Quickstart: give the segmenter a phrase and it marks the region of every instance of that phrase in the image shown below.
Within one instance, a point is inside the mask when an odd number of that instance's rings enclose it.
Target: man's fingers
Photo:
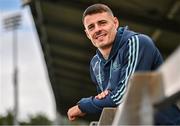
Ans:
[[[107,96],[108,94],[108,90],[104,90],[106,91],[101,92],[101,97],[103,98]]]
[[[71,116],[70,121],[74,121],[76,118],[77,117],[72,117]]]
[[[105,95],[108,95],[109,91],[107,90],[104,91]]]
[[[77,118],[74,116],[70,116],[67,118],[71,121],[73,121]]]
[[[103,92],[105,91],[101,92],[101,96],[102,98],[106,97],[106,94]]]
[[[109,93],[108,90],[106,90],[104,91],[94,97],[97,99],[101,99],[105,98],[108,94]]]
[[[101,94],[99,94],[94,98],[101,99],[103,98]]]
[[[99,94],[94,97],[97,99],[101,99],[101,98],[100,94]]]

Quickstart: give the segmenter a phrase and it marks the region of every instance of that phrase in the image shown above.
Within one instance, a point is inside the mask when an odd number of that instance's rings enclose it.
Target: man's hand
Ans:
[[[105,98],[108,94],[109,92],[110,91],[106,90],[95,96],[96,99],[100,99],[98,100]]]
[[[68,117],[69,120],[72,121],[73,121],[79,117],[81,117],[85,115],[85,113],[81,112],[81,111],[78,106],[78,105],[71,107],[68,111],[67,113]]]

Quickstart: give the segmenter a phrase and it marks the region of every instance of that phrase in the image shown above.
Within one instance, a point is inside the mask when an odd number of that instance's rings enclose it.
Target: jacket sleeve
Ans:
[[[100,100],[96,99],[93,97],[85,98],[81,99],[78,103],[81,110],[86,113],[100,113],[104,107],[113,107],[118,106],[121,102],[122,104],[124,94],[126,93],[128,81],[130,77],[135,71],[136,70],[150,70],[153,58],[154,48],[155,47],[152,42],[153,41],[146,36],[142,36],[136,35],[128,39],[128,43],[126,49],[127,52],[124,53],[123,59],[124,59],[123,63],[121,67],[121,71],[119,83],[115,84],[118,85],[112,90],[110,92],[105,98]]]

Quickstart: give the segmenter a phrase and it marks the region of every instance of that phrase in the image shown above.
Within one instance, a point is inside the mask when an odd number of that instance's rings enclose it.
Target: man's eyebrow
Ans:
[[[93,25],[94,24],[90,24],[89,26],[88,24],[88,28],[92,27]]]
[[[103,22],[107,22],[107,20],[102,20],[98,21],[99,23]]]

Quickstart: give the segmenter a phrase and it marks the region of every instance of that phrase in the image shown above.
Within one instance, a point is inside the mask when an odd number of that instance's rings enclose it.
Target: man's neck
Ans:
[[[99,50],[103,56],[106,61],[109,57],[110,52],[112,47],[108,47],[110,48],[106,48],[100,49],[99,47]]]

